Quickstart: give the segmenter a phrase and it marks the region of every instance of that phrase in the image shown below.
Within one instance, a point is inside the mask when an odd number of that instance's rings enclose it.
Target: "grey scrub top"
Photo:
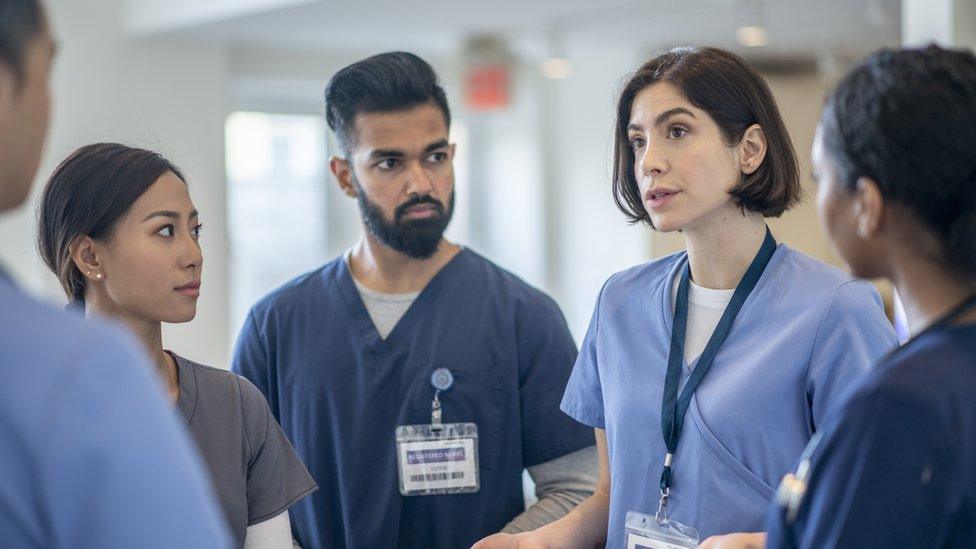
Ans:
[[[209,470],[217,494],[237,544],[243,546],[247,527],[277,516],[302,498],[316,490],[317,485],[287,439],[271,413],[265,398],[250,381],[231,372],[201,365],[170,353],[178,365],[179,387],[178,407]]]

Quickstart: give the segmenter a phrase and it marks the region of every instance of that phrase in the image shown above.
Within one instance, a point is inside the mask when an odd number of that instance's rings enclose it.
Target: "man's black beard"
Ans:
[[[428,195],[413,196],[395,209],[392,223],[386,220],[379,205],[369,199],[358,182],[354,180],[357,191],[357,202],[366,228],[383,244],[414,259],[427,259],[435,253],[453,214],[454,202],[454,191],[452,191],[447,208],[439,201]],[[435,215],[428,218],[403,221],[406,209],[421,204],[430,204],[436,211]]]

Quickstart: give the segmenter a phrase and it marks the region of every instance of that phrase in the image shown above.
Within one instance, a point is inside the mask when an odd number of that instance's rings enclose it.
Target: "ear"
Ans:
[[[337,156],[330,157],[330,169],[343,193],[350,197],[355,198],[358,194],[352,180],[352,168],[349,161]]]
[[[884,198],[877,183],[869,177],[862,177],[857,180],[855,193],[854,210],[857,234],[860,238],[865,239],[876,237],[881,229],[885,206]]]
[[[738,145],[739,153],[740,170],[747,175],[754,173],[762,163],[765,157],[767,150],[767,141],[764,130],[757,124],[753,124],[746,129]]]
[[[94,240],[87,236],[78,236],[69,247],[71,259],[80,272],[90,283],[103,281],[105,277],[96,249],[97,245]]]

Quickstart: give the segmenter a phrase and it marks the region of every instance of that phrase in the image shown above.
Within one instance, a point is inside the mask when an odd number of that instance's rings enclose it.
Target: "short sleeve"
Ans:
[[[858,379],[874,368],[879,361],[898,344],[894,329],[885,314],[880,296],[872,284],[858,280],[852,280],[838,287],[825,311],[814,345],[808,370],[806,392],[811,412],[811,428],[816,431],[830,409],[843,400]]]
[[[78,349],[49,398],[48,417],[41,423],[39,488],[47,505],[45,520],[54,539],[52,546],[87,548],[112,547],[171,548],[209,548],[230,547],[230,537],[203,465],[164,397],[148,363],[132,344],[121,345],[112,338],[86,338],[83,348]]]
[[[246,318],[236,342],[230,369],[250,381],[264,396],[276,417],[278,417],[277,394],[271,382],[272,378],[271,373],[272,366],[264,338],[255,318],[255,312],[252,308]]]
[[[246,487],[248,512],[248,526],[263,522],[285,511],[298,501],[317,489],[317,485],[271,413],[266,401],[256,387],[245,379],[239,378],[245,417],[245,427],[249,452]]]
[[[557,305],[547,297],[543,296],[540,300],[527,304],[517,322],[519,375],[522,431],[523,462],[526,467],[546,462],[595,444],[593,432],[574,422],[559,411],[559,401],[565,388],[577,352],[566,322]]]
[[[606,283],[598,297],[581,349],[574,366],[560,406],[565,413],[579,422],[594,428],[605,429],[605,422],[602,389],[598,365],[597,342],[599,336],[600,314],[600,306],[603,294],[606,290]]]
[[[957,435],[939,420],[933,409],[922,400],[908,395],[875,389],[871,392],[855,394],[829,421],[824,430],[824,436],[813,456],[807,490],[799,506],[795,523],[788,526],[784,522],[785,510],[777,507],[767,522],[767,548],[795,547],[807,548],[834,547],[923,547],[942,546],[937,541],[944,536],[954,499],[953,492],[962,473],[951,445]]]

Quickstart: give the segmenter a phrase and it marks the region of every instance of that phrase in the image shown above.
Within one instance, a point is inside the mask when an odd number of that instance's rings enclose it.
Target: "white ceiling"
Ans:
[[[335,51],[374,51],[397,48],[430,51],[454,51],[471,35],[495,34],[515,43],[545,44],[547,35],[597,44],[632,44],[640,48],[655,49],[680,44],[712,44],[733,49],[754,58],[791,59],[803,57],[815,60],[827,53],[858,56],[884,45],[897,45],[900,41],[900,0],[501,0],[308,0],[267,9],[167,31],[165,35],[223,40],[238,45],[252,45]],[[767,28],[771,42],[766,47],[744,49],[735,41],[735,30],[742,25],[761,24]]]

